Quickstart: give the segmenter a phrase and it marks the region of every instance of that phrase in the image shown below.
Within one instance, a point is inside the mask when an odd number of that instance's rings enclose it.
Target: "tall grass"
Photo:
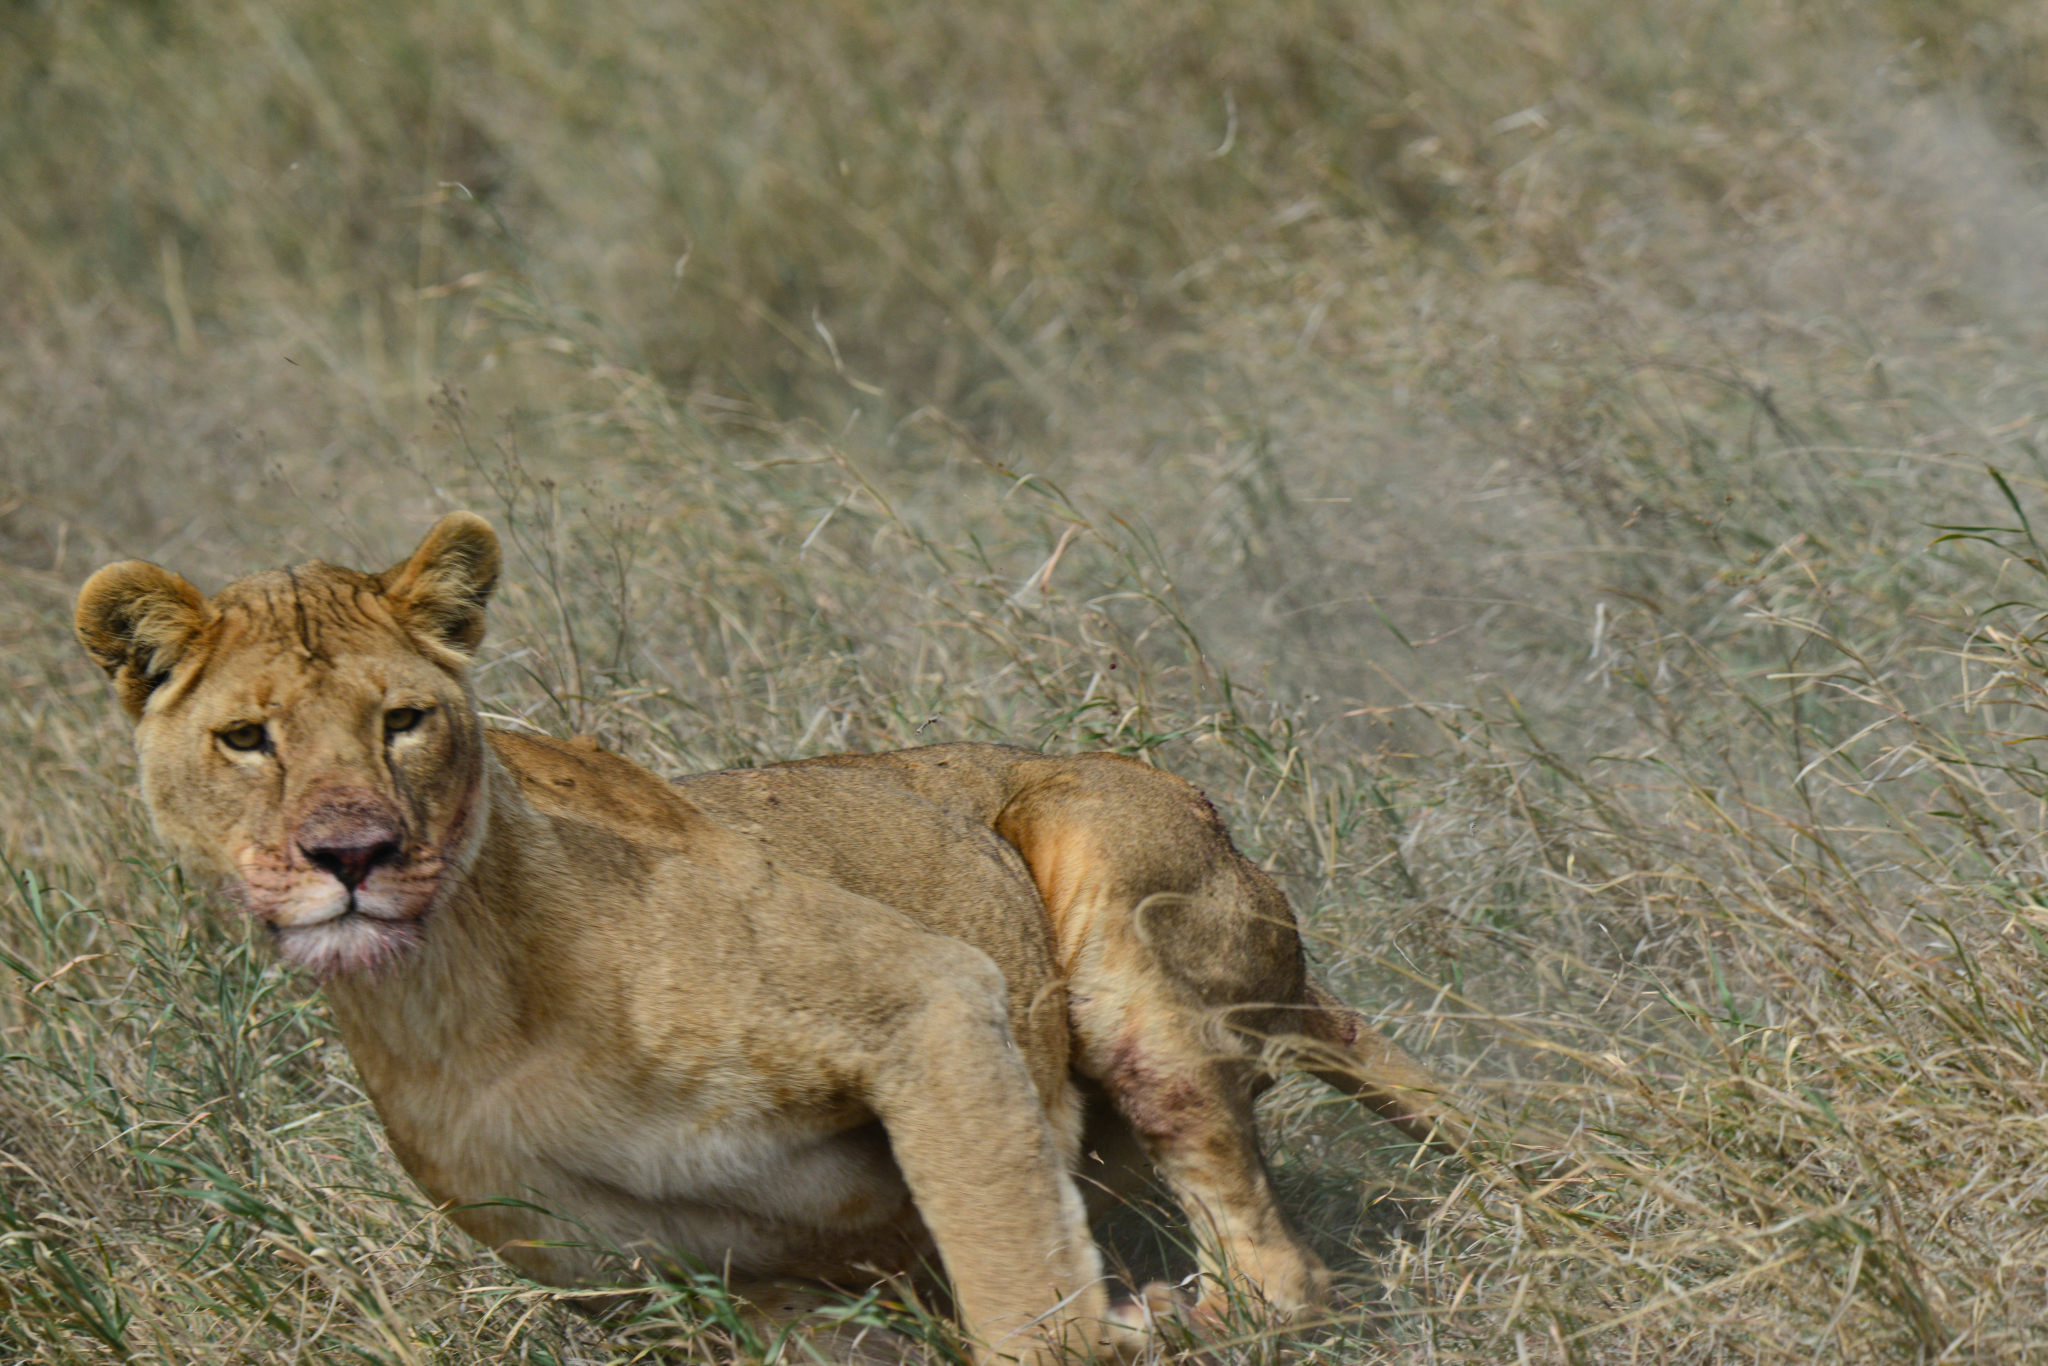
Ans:
[[[944,1331],[916,1306],[843,1304],[779,1336],[705,1280],[601,1317],[512,1277],[433,1215],[395,1166],[311,985],[273,969],[236,919],[166,864],[137,806],[125,727],[67,633],[69,595],[102,559],[142,554],[208,582],[308,555],[381,566],[451,506],[490,514],[513,552],[479,682],[497,725],[594,734],[664,773],[968,737],[1135,753],[1201,780],[1304,916],[1321,971],[1445,1073],[1487,1117],[1480,1160],[1434,1163],[1301,1081],[1264,1106],[1280,1185],[1345,1287],[1328,1320],[1276,1335],[1248,1317],[1219,1360],[2032,1361],[2048,1350],[2042,551],[2048,375],[2040,359],[2044,24],[2034,8],[1991,4],[1166,5],[276,4],[24,8],[0,33],[0,625],[9,680],[0,730],[0,1360],[803,1361],[891,1340],[944,1360]],[[1110,1231],[1135,1276],[1187,1271],[1174,1222],[1143,1210]]]

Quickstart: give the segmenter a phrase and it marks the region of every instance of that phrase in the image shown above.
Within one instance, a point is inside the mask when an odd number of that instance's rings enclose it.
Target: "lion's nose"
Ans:
[[[354,891],[375,868],[397,861],[401,846],[395,838],[382,838],[369,843],[353,844],[324,843],[316,845],[300,844],[301,851],[311,863],[334,876],[350,891]]]
[[[299,823],[296,843],[307,861],[335,877],[352,893],[376,868],[399,861],[402,851],[402,832],[394,814],[377,801],[340,799],[317,808]]]

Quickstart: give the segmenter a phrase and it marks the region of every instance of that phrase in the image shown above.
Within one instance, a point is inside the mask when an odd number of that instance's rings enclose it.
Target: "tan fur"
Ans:
[[[209,600],[169,571],[134,561],[101,570],[80,593],[77,632],[136,718],[143,791],[160,833],[186,857],[218,868],[288,959],[321,975],[343,1036],[405,1168],[457,1223],[526,1273],[554,1285],[614,1281],[677,1262],[853,1286],[943,1263],[964,1327],[988,1358],[1125,1351],[1141,1340],[1144,1309],[1109,1303],[1074,1174],[1113,1194],[1152,1163],[1174,1189],[1204,1241],[1205,1311],[1217,1311],[1233,1277],[1283,1312],[1313,1304],[1327,1277],[1278,1212],[1252,1129],[1252,1101],[1281,1065],[1308,1067],[1424,1140],[1463,1142],[1429,1075],[1306,976],[1291,910],[1272,882],[1237,853],[1207,799],[1185,782],[1127,759],[958,744],[665,781],[593,744],[485,731],[467,677],[499,566],[496,538],[479,518],[452,514],[401,565],[375,576],[316,563],[238,581]]]

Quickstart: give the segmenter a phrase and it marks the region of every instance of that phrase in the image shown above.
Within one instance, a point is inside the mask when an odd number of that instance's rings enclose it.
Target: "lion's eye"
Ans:
[[[248,723],[220,733],[219,738],[224,745],[233,750],[240,751],[253,751],[262,748],[266,737],[264,725],[258,723]]]
[[[425,714],[423,709],[415,708],[397,708],[387,712],[385,716],[385,731],[387,736],[411,731],[418,726]]]

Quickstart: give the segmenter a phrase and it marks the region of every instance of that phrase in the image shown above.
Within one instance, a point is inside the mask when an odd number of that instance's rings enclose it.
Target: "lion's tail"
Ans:
[[[1372,1028],[1363,1016],[1310,977],[1306,983],[1306,1008],[1301,1023],[1305,1039],[1300,1046],[1297,1063],[1312,1075],[1357,1100],[1416,1141],[1446,1152],[1466,1152],[1471,1140],[1470,1130],[1451,1104],[1446,1087],[1397,1044]]]

